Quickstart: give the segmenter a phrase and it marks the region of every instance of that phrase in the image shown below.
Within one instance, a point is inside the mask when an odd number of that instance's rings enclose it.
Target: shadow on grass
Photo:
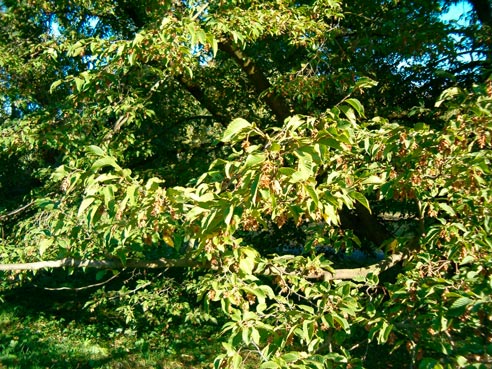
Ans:
[[[112,360],[123,358],[127,353],[123,351],[111,350],[99,344],[97,335],[92,339],[87,335],[97,333],[97,327],[92,325],[87,333],[82,330],[80,326],[88,323],[89,317],[81,308],[89,294],[82,295],[69,292],[53,291],[47,291],[31,287],[22,287],[9,291],[2,296],[4,302],[0,308],[0,368],[100,368]]]
[[[167,322],[164,327],[148,326],[137,328],[128,326],[122,321],[115,318],[114,312],[109,311],[105,314],[94,314],[83,308],[85,304],[91,297],[91,291],[49,291],[26,284],[25,286],[1,292],[0,300],[4,301],[0,306],[0,369],[48,368],[61,369],[71,368],[130,369],[156,368],[163,369],[197,368],[210,368],[214,358],[220,349],[220,344],[213,339],[213,327],[207,327],[175,324],[169,328]]]

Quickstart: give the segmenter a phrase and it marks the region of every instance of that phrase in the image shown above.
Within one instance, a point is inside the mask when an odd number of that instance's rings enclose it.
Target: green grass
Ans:
[[[112,368],[153,368],[168,369],[191,368],[211,368],[214,357],[221,351],[221,346],[213,332],[220,330],[219,326],[207,325],[196,326],[188,323],[133,327],[105,316],[95,315],[82,308],[85,296],[74,296],[68,293],[52,294],[42,290],[30,290],[20,289],[17,295],[8,295],[0,305],[0,369],[43,368]]]

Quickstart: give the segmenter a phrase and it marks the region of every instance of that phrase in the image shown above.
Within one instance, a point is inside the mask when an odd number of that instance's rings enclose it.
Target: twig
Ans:
[[[57,288],[45,287],[41,287],[37,285],[34,284],[35,287],[39,287],[45,290],[52,291],[59,291],[63,290],[76,291],[80,291],[96,287],[99,287],[108,283],[120,275],[120,273],[118,273],[103,282],[81,287],[61,287]]]
[[[0,220],[6,219],[19,213],[25,210],[34,204],[34,201],[31,201],[31,202],[23,206],[8,213],[3,215],[0,215]]]
[[[209,5],[208,3],[207,3],[203,5],[192,18],[193,21],[197,19],[205,10]]]

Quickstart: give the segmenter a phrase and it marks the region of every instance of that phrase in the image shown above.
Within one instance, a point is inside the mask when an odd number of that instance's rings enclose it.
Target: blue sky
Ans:
[[[469,13],[472,9],[470,4],[466,1],[462,1],[459,3],[451,6],[449,11],[445,14],[441,18],[446,21],[450,21],[454,20],[459,21],[460,24],[465,25],[466,23],[465,17],[467,13]]]

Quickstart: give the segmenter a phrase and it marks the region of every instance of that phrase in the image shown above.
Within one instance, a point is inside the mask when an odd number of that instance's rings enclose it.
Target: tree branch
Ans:
[[[190,80],[182,76],[178,76],[176,79],[183,88],[189,93],[207,110],[214,116],[216,120],[225,126],[232,120],[232,117],[223,109],[206,96],[204,92],[200,86],[196,83],[194,83]]]
[[[23,206],[8,213],[3,215],[0,215],[0,220],[6,219],[20,213],[28,208],[35,203],[32,200],[31,202]]]
[[[336,280],[354,280],[354,279],[367,277],[370,273],[377,275],[391,268],[404,259],[404,254],[400,253],[396,253],[389,256],[389,257],[374,264],[369,265],[365,267],[356,268],[336,269],[332,272],[328,271],[317,271],[304,276],[306,279],[327,281]],[[297,273],[288,271],[287,269],[274,266],[270,266],[261,274],[266,275],[296,275]]]
[[[85,290],[102,286],[109,283],[110,282],[115,279],[121,274],[117,273],[106,280],[102,282],[89,285],[80,287],[59,287],[55,288],[49,287],[42,287],[35,284],[33,285],[36,287],[41,288],[48,291],[66,291],[64,290],[73,291],[81,291]]]
[[[469,0],[469,1],[472,5],[475,12],[476,12],[477,16],[482,24],[487,26],[492,27],[492,5],[490,1],[486,0]]]
[[[291,108],[283,98],[274,93],[271,89],[272,86],[263,72],[252,59],[247,56],[230,41],[219,43],[219,49],[225,52],[236,61],[236,62],[246,74],[249,80],[253,85],[259,96],[262,96],[264,101],[272,111],[281,125],[285,119],[293,114]]]
[[[27,263],[0,264],[0,271],[13,271],[30,270],[30,271],[43,269],[69,267],[78,268],[113,269],[133,268],[152,269],[161,269],[186,267],[209,268],[211,267],[210,263],[196,262],[198,261],[183,259],[167,259],[163,258],[152,260],[130,260],[124,263],[117,259],[103,260],[85,260],[66,258],[65,259]],[[371,273],[378,274],[392,267],[403,260],[403,254],[399,253],[391,255],[386,259],[366,267],[341,269],[336,269],[332,272],[328,271],[323,271],[309,274],[303,277],[307,279],[312,279],[328,281],[333,280],[345,280],[365,277]],[[288,271],[284,268],[280,268],[271,266],[259,274],[266,275],[293,275],[296,273]]]
[[[152,269],[161,269],[179,267],[206,267],[209,265],[192,260],[180,259],[167,259],[163,258],[152,260],[130,260],[124,263],[117,259],[97,260],[84,260],[69,258],[59,260],[43,261],[28,263],[0,264],[0,271],[42,270],[43,269],[68,267],[79,268],[110,269],[135,268]]]
[[[340,212],[341,224],[342,228],[353,230],[356,235],[361,239],[365,239],[370,241],[377,245],[381,245],[385,241],[393,237],[393,236],[380,222],[376,215],[368,211],[364,206],[359,203],[356,203],[352,211],[345,208]]]
[[[399,253],[391,255],[387,258],[377,263],[365,267],[350,269],[335,269],[334,273],[328,272],[324,272],[322,277],[324,281],[335,280],[352,280],[358,278],[367,277],[370,273],[377,275],[391,268],[401,261],[402,261],[404,257],[402,253]]]

